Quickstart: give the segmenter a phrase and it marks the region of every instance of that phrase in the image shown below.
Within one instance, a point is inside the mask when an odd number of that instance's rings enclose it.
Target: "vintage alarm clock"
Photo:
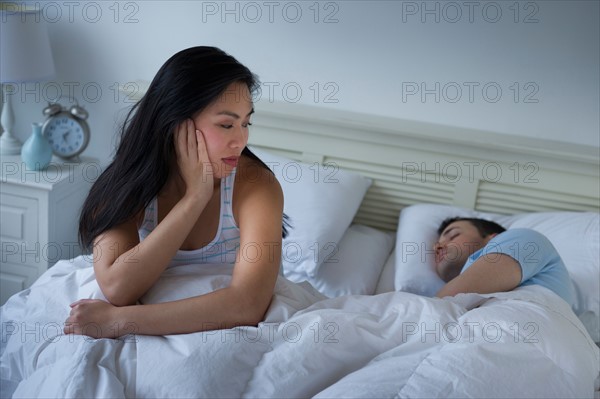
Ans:
[[[88,145],[90,137],[90,131],[87,123],[88,113],[77,103],[69,108],[64,107],[57,103],[50,103],[42,112],[47,118],[42,127],[42,133],[47,139],[55,155],[66,159],[75,157],[82,153]]]

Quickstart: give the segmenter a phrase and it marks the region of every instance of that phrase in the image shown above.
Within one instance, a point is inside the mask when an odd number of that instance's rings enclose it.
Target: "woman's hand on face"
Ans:
[[[114,338],[131,333],[135,332],[134,329],[118,320],[118,314],[119,308],[107,302],[101,300],[87,299],[81,299],[71,304],[71,310],[69,316],[65,321],[64,332],[66,334],[86,335],[95,338]]]
[[[190,118],[180,124],[175,135],[175,146],[180,174],[186,185],[186,195],[199,195],[208,198],[212,195],[214,187],[213,172],[213,167],[208,156],[205,140],[202,132],[196,129],[194,123]]]

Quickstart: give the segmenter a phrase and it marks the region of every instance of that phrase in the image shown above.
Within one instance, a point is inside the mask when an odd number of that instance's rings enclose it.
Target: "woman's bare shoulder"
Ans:
[[[256,188],[260,187],[274,189],[282,189],[277,179],[270,169],[256,160],[246,156],[241,156],[236,173],[236,186],[240,185],[246,187],[252,187]]]
[[[239,205],[241,198],[253,197],[256,195],[262,197],[270,203],[274,203],[279,201],[283,201],[283,193],[280,185],[274,174],[266,167],[256,160],[243,155],[240,159],[236,173],[234,196],[234,203],[236,198]]]

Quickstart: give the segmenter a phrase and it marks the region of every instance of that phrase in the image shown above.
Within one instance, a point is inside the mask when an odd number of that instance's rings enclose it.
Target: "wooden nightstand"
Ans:
[[[101,173],[101,166],[95,159],[82,157],[80,162],[66,161],[55,158],[45,171],[29,171],[19,156],[2,155],[0,159],[1,170],[0,195],[0,304],[4,304],[7,299],[14,294],[29,287],[39,276],[60,259],[71,259],[81,254],[77,236],[80,209],[93,182]]]

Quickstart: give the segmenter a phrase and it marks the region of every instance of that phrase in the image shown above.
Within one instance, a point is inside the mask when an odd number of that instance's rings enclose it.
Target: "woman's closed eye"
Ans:
[[[225,129],[229,129],[233,128],[234,125],[232,124],[222,124],[221,127]],[[242,125],[243,128],[249,128],[247,127],[252,126],[252,123],[248,122],[248,123]]]

